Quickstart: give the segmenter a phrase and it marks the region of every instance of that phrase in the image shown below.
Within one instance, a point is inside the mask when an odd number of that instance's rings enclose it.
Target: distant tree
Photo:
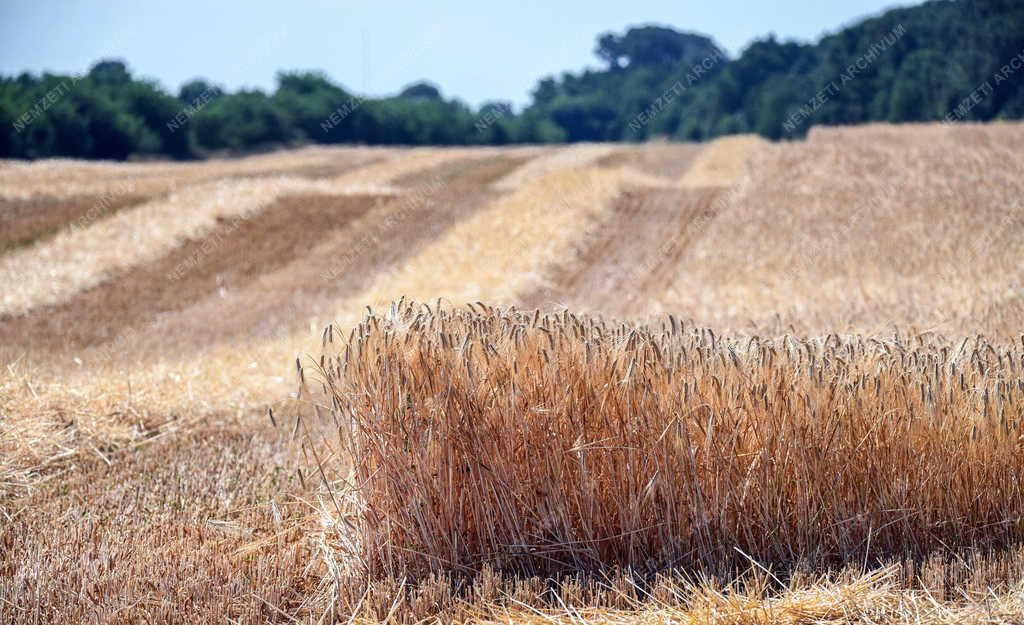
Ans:
[[[540,80],[532,92],[533,102],[533,106],[540,106],[548,104],[556,98],[559,92],[559,85],[556,79],[552,77],[547,77]]]
[[[212,150],[241,150],[285,143],[294,138],[294,132],[284,112],[260,90],[243,90],[236,93],[223,96],[213,102],[198,115],[194,121],[196,137],[200,146]]]
[[[132,79],[131,75],[126,65],[123,61],[115,59],[107,59],[95,63],[90,70],[87,76],[93,83],[107,87],[118,87],[129,84]]]
[[[551,107],[550,114],[552,121],[565,130],[565,138],[569,141],[602,141],[610,134],[609,127],[617,118],[615,110],[607,103],[598,97],[591,95],[566,97],[555,101]]]
[[[179,90],[178,96],[178,100],[186,105],[190,105],[207,102],[223,92],[221,88],[202,79],[194,79],[183,84]]]
[[[725,54],[709,37],[693,33],[679,32],[670,28],[655,26],[643,26],[629,29],[623,36],[607,33],[599,37],[595,53],[612,68],[647,66],[669,66],[681,63],[692,63],[711,56]]]
[[[319,72],[283,72],[278,75],[278,87],[273,97],[275,103],[301,138],[318,143],[335,143],[359,140],[359,129],[363,123],[366,113],[363,108],[364,100],[354,97],[344,89],[330,82],[326,76]]]
[[[513,107],[512,103],[506,100],[494,100],[492,101],[488,101],[482,104],[479,109],[479,115],[490,115],[499,118],[513,114]]]
[[[0,154],[4,154],[11,155],[15,153],[15,137],[14,124],[16,116],[10,101],[0,100]],[[3,89],[0,89],[1,94]]]
[[[158,138],[159,142],[152,150],[143,150],[147,152],[161,153],[176,158],[185,158],[193,153],[190,133],[176,130],[167,124],[182,111],[182,102],[164,93],[156,85],[143,81],[137,81],[130,85],[118,90],[114,97],[124,102],[124,107]]]
[[[513,140],[517,131],[515,120],[515,114],[511,102],[505,101],[488,101],[481,105],[476,115],[477,119],[474,125],[479,136],[479,142],[488,144],[501,145],[507,144]]]
[[[962,98],[967,98],[980,84],[972,82],[970,71],[956,62],[951,62],[946,55],[933,50],[917,50],[906,57],[896,73],[894,88],[891,95],[888,119],[895,122],[933,120],[941,119],[948,113],[954,112]],[[989,116],[989,102],[972,102],[971,108],[963,113],[963,119],[982,119]]]
[[[438,101],[443,100],[440,90],[433,84],[426,82],[418,82],[405,87],[401,92],[399,97],[409,99],[419,100]]]

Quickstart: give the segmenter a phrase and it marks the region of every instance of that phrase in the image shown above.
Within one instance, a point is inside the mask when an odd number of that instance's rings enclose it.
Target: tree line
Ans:
[[[0,78],[0,156],[22,158],[61,156],[112,159],[158,156],[183,159],[309,143],[343,143],[420,145],[538,143],[590,141],[701,140],[725,134],[753,132],[772,139],[800,138],[815,124],[852,124],[876,121],[980,121],[1024,118],[1024,3],[1014,0],[934,0],[915,7],[895,9],[838,30],[811,44],[778,40],[772,35],[756,40],[733,59],[708,36],[660,26],[641,26],[598,36],[595,49],[601,68],[540,79],[528,105],[519,112],[504,101],[491,101],[475,109],[455,98],[447,98],[430,82],[414,83],[392,97],[369,98],[355,94],[316,71],[280,72],[273,92],[246,89],[229,92],[206,80],[192,80],[172,95],[155,82],[133,76],[122,60],[100,60],[85,75],[29,74]]]

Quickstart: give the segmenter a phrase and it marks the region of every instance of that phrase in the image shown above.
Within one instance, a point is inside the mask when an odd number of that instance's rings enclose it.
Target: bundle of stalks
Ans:
[[[1022,417],[1024,413],[1024,351],[1016,344],[993,345],[981,337],[951,343],[934,336],[729,338],[667,318],[659,327],[610,323],[594,318],[477,306],[457,310],[398,302],[384,315],[371,314],[336,346],[334,328],[325,330],[325,351],[317,368],[329,403],[338,449],[320,450],[321,470],[347,472],[350,498],[332,488],[335,543],[370,575],[415,579],[438,572],[473,575],[486,565],[504,573],[542,575],[623,567],[646,572],[681,567],[725,576],[753,561],[778,569],[802,563],[816,569],[895,556],[917,560],[940,551],[1001,549],[1024,538]]]

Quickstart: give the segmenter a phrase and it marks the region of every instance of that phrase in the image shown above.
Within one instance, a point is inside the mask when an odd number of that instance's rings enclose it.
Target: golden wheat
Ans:
[[[650,571],[681,566],[725,575],[752,557],[763,564],[831,566],[892,556],[923,558],[937,550],[1004,548],[1024,538],[1024,492],[1018,478],[1024,469],[1022,345],[990,344],[980,337],[953,344],[925,336],[730,339],[701,328],[683,328],[673,317],[657,328],[607,323],[577,316],[478,307],[452,310],[401,303],[382,316],[371,315],[321,359],[319,368],[338,432],[336,443],[350,460],[355,494],[350,521],[358,525],[356,557],[369,571],[394,576],[423,576],[436,571],[477,572],[485,564],[505,571],[538,574],[626,567]]]

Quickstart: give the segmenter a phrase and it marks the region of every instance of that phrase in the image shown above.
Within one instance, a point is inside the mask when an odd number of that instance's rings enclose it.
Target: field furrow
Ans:
[[[307,333],[331,320],[337,303],[360,293],[382,274],[396,271],[420,251],[451,228],[481,211],[500,194],[488,189],[489,182],[521,166],[525,159],[512,157],[493,157],[464,162],[456,169],[439,173],[418,188],[408,190],[407,195],[379,201],[343,229],[329,233],[296,257],[270,271],[264,272],[242,288],[230,288],[197,301],[191,306],[161,319],[154,327],[160,332],[142,333],[131,343],[146,347],[145,351],[162,354],[187,353],[213,346]]]
[[[604,221],[616,197],[626,185],[643,181],[645,176],[626,170],[591,167],[569,172],[556,172],[527,183],[514,192],[496,199],[490,206],[459,223],[429,244],[395,271],[382,275],[345,307],[338,318],[352,320],[359,304],[383,305],[400,297],[444,299],[454,302],[485,300],[509,304],[518,303],[518,294],[539,283],[546,268],[576,246],[590,224]]]
[[[133,194],[127,185],[122,192],[115,192],[97,196],[82,196],[64,199],[42,198],[15,200],[0,200],[0,215],[5,227],[0,233],[0,253],[53,236],[66,226],[81,227],[95,220],[141,203],[148,199],[144,196]]]
[[[391,183],[396,178],[476,154],[465,150],[419,150],[402,157],[368,165],[330,179],[311,181],[291,176],[228,180],[194,186],[89,224],[84,228],[63,232],[52,240],[0,257],[0,280],[20,277],[18,288],[7,290],[0,301],[0,314],[19,314],[38,306],[58,303],[75,293],[102,283],[118,272],[161,257],[185,241],[207,237],[223,220],[248,219],[281,196],[305,193],[335,194],[400,193]]]
[[[375,196],[296,195],[282,197],[249,218],[218,219],[218,225],[198,238],[191,239],[172,249],[166,255],[127,269],[94,287],[78,293],[59,303],[36,308],[24,314],[0,320],[0,344],[13,351],[44,348],[58,352],[71,353],[115,339],[126,332],[138,331],[143,324],[152,323],[159,316],[181,310],[211,294],[222,296],[225,292],[241,290],[264,274],[286,265],[388,199]]]
[[[649,312],[646,307],[652,296],[661,293],[674,279],[674,273],[683,254],[716,215],[724,189],[709,187],[699,189],[647,188],[640,187],[624,191],[615,202],[612,215],[584,243],[578,253],[548,272],[542,288],[522,295],[522,302],[526,307],[550,308],[554,306],[624,318],[637,317]]]

